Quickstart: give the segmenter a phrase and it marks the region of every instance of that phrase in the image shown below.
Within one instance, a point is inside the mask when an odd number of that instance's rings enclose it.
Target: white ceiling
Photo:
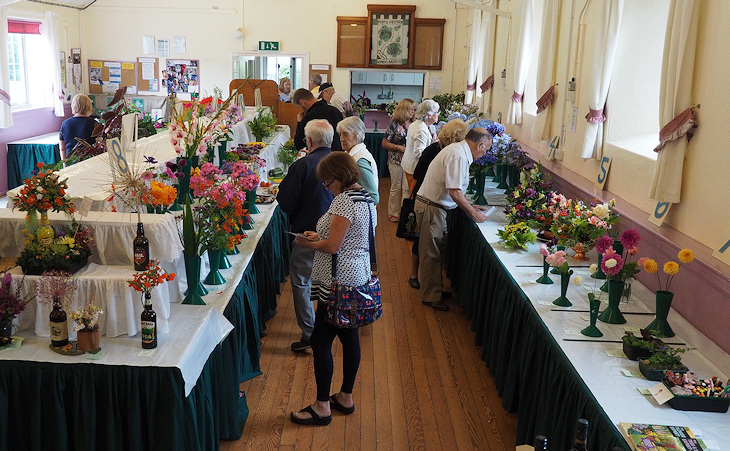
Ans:
[[[69,7],[77,9],[84,9],[97,0],[30,0],[28,1],[52,5]]]

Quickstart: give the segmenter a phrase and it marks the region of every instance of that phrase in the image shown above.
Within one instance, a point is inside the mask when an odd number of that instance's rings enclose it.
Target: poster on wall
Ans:
[[[166,68],[163,72],[163,85],[167,87],[168,93],[182,93],[199,94],[199,60],[178,60],[168,59],[166,62]]]
[[[394,14],[372,13],[370,18],[371,24],[371,46],[370,65],[384,65],[393,66],[408,65],[409,61],[409,38],[412,19],[412,15],[407,13],[399,14]]]
[[[72,55],[73,77],[74,81],[74,85],[76,92],[82,92],[81,55],[81,48],[75,48],[71,50]]]

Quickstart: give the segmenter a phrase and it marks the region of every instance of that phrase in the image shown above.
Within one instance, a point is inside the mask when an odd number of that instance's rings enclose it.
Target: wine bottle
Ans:
[[[533,448],[534,446],[534,451],[546,451],[548,450],[547,445],[548,442],[546,437],[543,435],[539,435],[535,436],[534,441]]]
[[[587,451],[588,427],[588,421],[584,419],[579,419],[577,422],[574,443],[573,448],[572,446],[571,451]]]
[[[52,346],[57,347],[62,347],[68,345],[69,341],[68,339],[67,316],[66,312],[63,310],[59,301],[54,299],[53,304],[53,308],[50,314],[49,320]]]
[[[157,324],[155,311],[152,308],[151,297],[151,293],[144,293],[144,309],[141,315],[141,327],[142,347],[145,349],[153,349],[157,347],[157,339],[156,326]]]
[[[145,237],[143,223],[138,221],[137,226],[137,235],[133,242],[134,267],[136,271],[145,271],[149,262],[149,240]]]

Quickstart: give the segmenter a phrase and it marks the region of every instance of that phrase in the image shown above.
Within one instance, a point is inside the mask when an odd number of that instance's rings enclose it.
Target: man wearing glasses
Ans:
[[[280,185],[277,200],[281,208],[289,217],[290,231],[296,233],[315,230],[318,219],[328,210],[333,198],[326,180],[323,184],[316,178],[316,169],[319,162],[331,152],[334,130],[328,121],[323,119],[315,119],[308,122],[304,128],[304,133],[307,147],[310,151],[308,155],[294,162]],[[310,297],[312,268],[315,250],[297,246],[293,242],[289,268],[289,273],[297,322],[302,332],[301,340],[291,344],[292,351],[303,351],[310,348],[310,339],[314,324],[314,307]]]

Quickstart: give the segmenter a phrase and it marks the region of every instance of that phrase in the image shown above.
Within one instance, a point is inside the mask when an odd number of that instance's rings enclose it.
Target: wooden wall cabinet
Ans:
[[[414,55],[412,68],[419,69],[442,70],[442,65],[443,43],[445,19],[415,18],[414,23]]]
[[[365,67],[367,55],[367,17],[337,16],[337,67],[356,67],[360,68]]]

